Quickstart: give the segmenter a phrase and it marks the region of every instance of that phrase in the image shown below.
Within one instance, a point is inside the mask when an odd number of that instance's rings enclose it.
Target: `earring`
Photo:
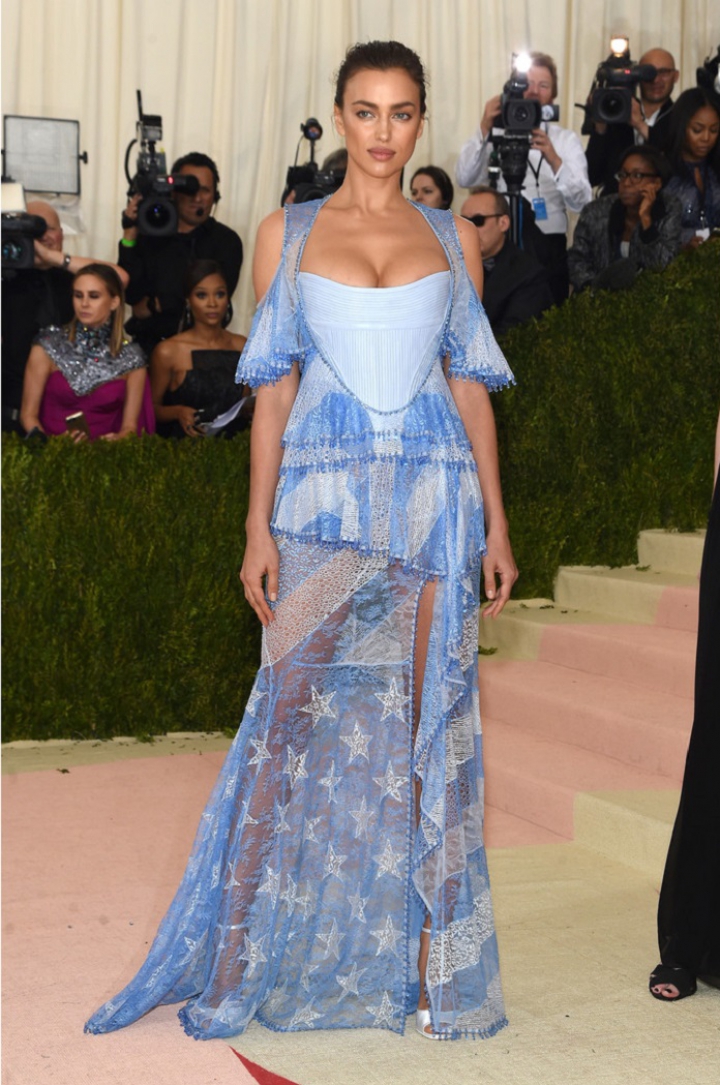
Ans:
[[[222,327],[225,328],[230,324],[233,318],[234,313],[233,309],[232,300],[229,300],[227,309],[222,319],[221,324]]]

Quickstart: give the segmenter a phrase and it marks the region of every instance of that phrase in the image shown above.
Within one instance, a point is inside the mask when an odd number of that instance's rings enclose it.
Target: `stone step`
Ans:
[[[681,780],[692,717],[692,700],[542,661],[518,661],[483,658],[480,665],[481,715],[510,724],[543,739],[609,757],[644,771],[661,774],[676,784]]]
[[[655,692],[683,698],[693,698],[696,636],[693,632],[652,625],[601,624],[583,625],[550,625],[545,628],[538,654],[539,660],[648,688]]]
[[[562,608],[593,612],[641,624],[655,624],[697,632],[698,586],[696,577],[678,573],[662,572],[636,567],[609,568],[600,566],[590,567],[561,567],[555,584],[555,602]]]
[[[695,576],[699,573],[705,536],[705,530],[700,530],[690,533],[673,532],[660,529],[653,529],[640,532],[638,538],[638,565],[643,566],[649,565],[651,569]]]
[[[578,793],[575,800],[575,841],[583,847],[632,867],[648,875],[659,888],[662,877],[666,855],[679,800],[679,789],[656,791],[606,791]]]
[[[605,756],[532,734],[492,717],[486,717],[483,728],[487,802],[494,807],[536,824],[566,839],[572,839],[574,832],[574,808],[577,791],[614,790],[659,790],[672,787],[671,781],[656,773],[652,773]]]

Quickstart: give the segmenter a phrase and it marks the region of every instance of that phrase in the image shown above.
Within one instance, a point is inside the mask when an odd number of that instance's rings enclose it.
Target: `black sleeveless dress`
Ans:
[[[204,349],[191,351],[192,368],[188,370],[182,383],[176,389],[167,391],[163,398],[163,406],[186,406],[196,409],[198,423],[208,423],[226,412],[243,399],[243,386],[235,381],[237,367],[241,352],[234,350],[213,350]],[[230,423],[223,428],[220,435],[229,437],[249,426],[252,415],[251,400]],[[161,435],[181,438],[186,436],[178,421],[158,425]]]

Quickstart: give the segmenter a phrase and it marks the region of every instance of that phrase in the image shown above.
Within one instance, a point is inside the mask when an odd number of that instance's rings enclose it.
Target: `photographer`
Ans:
[[[237,284],[243,259],[242,241],[236,232],[210,216],[219,198],[219,175],[215,163],[205,154],[194,152],[177,159],[172,168],[172,174],[197,177],[199,188],[194,194],[175,192],[172,197],[178,216],[177,231],[167,236],[153,236],[140,233],[136,224],[141,196],[136,194],[129,199],[123,218],[123,235],[119,247],[119,264],[131,276],[126,299],[133,309],[133,316],[126,326],[148,355],[161,340],[177,333],[184,306],[183,280],[189,265],[199,259],[211,259],[220,264],[231,296]]]
[[[567,297],[568,287],[566,259],[567,210],[580,211],[592,197],[584,152],[579,137],[571,130],[554,123],[543,122],[542,126],[533,130],[523,188],[523,198],[533,207],[535,218],[532,246],[534,254],[548,269],[554,300],[559,304]],[[457,182],[465,188],[488,183],[492,136],[492,128],[497,125],[501,107],[501,95],[496,95],[486,103],[479,129],[461,148],[456,170]],[[537,100],[542,107],[553,103],[558,91],[556,66],[552,57],[533,51],[524,98]],[[506,191],[506,182],[502,178],[497,186],[499,191]]]
[[[91,264],[107,264],[117,272],[124,287],[128,281],[127,273],[108,261],[101,261],[94,257],[72,256],[63,252],[64,235],[57,212],[53,206],[37,199],[27,204],[27,212],[43,219],[46,224],[45,233],[35,241],[35,268],[18,270],[13,277],[4,278],[2,296],[2,430],[17,430],[26,363],[34,340],[41,328],[69,323],[73,316],[73,275]]]
[[[652,65],[656,70],[655,79],[638,83],[640,97],[633,99],[630,122],[613,124],[594,122],[586,150],[589,177],[591,185],[600,187],[602,194],[610,194],[619,191],[615,175],[621,153],[628,147],[650,143],[662,149],[668,135],[670,116],[673,104],[671,95],[679,77],[672,54],[661,48],[652,48],[640,58],[639,65]]]

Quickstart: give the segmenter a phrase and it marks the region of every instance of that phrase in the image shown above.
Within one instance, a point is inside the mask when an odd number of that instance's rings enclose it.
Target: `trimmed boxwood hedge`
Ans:
[[[705,525],[711,498],[714,437],[720,402],[720,242],[714,240],[673,262],[664,272],[643,272],[629,292],[584,293],[546,314],[540,322],[512,330],[502,342],[518,385],[494,397],[505,500],[520,577],[515,594],[524,598],[551,594],[554,577],[560,564],[623,564],[636,560],[636,536],[641,529],[662,527],[689,530]]]
[[[244,434],[230,441],[166,441],[156,438],[78,446],[56,439],[44,446],[3,438],[4,534],[4,739],[66,737],[89,738],[237,727],[258,664],[260,627],[244,600],[238,580],[248,488],[248,439]],[[714,433],[720,397],[720,305],[720,243],[709,242],[660,273],[644,273],[630,292],[579,296],[533,325],[513,330],[502,343],[517,377],[517,387],[494,396],[506,503],[521,577],[515,593],[521,597],[549,594],[559,564],[633,562],[638,531],[649,526],[689,529],[705,524],[710,498]]]
[[[229,441],[165,441],[158,437],[78,446],[56,438],[43,447],[5,438],[3,445],[4,491],[4,668],[4,741],[21,738],[140,736],[178,730],[210,730],[237,727],[259,660],[260,625],[245,601],[237,575],[242,560],[249,454],[246,434]]]

